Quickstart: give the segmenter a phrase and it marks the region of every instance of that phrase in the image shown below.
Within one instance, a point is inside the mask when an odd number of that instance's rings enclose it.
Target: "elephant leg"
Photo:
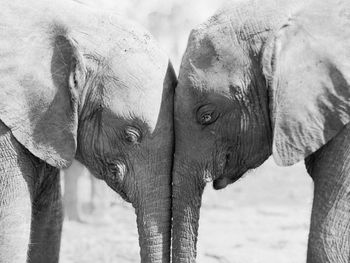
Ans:
[[[21,263],[26,262],[30,234],[31,212],[31,198],[30,191],[32,183],[32,175],[33,167],[27,155],[27,151],[15,140],[8,129],[0,121],[0,211],[0,263]]]
[[[350,127],[348,124],[336,137],[314,154],[306,159],[306,165],[308,170],[314,181],[314,197],[311,220],[307,258],[307,263],[324,263],[328,262],[341,263],[350,262]]]
[[[38,175],[38,181],[34,188],[32,207],[32,219],[30,244],[28,258],[28,262],[39,263],[56,263],[59,259],[60,243],[63,218],[60,182],[60,171],[57,169],[42,162]]]

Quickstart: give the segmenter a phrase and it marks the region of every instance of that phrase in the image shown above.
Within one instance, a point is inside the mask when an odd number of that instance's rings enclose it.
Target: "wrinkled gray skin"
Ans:
[[[345,1],[319,1],[299,3],[288,1],[265,0],[260,2],[252,1],[235,5],[228,5],[207,21],[191,32],[187,48],[183,58],[177,87],[175,91],[175,156],[173,174],[173,262],[195,262],[201,196],[207,182],[213,181],[214,189],[221,189],[240,178],[247,170],[258,167],[272,154],[279,165],[291,165],[306,158],[306,166],[315,183],[315,188],[307,259],[309,263],[334,262],[348,262],[350,255],[350,205],[349,201],[350,189],[350,128],[348,124],[350,120],[350,5]]]
[[[103,180],[127,201],[132,203],[136,211],[142,262],[169,262],[170,251],[171,189],[171,172],[173,148],[173,95],[176,78],[168,59],[148,33],[134,25],[110,14],[99,13],[74,1],[62,1],[52,4],[47,1],[35,1],[16,0],[7,2],[0,8],[0,121],[0,263],[30,262],[58,262],[62,219],[62,210],[58,169],[68,167],[74,158],[81,162],[97,177]]]

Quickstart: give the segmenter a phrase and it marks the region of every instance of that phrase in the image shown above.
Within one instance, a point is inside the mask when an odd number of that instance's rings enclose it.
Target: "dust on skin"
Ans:
[[[120,88],[127,85],[123,83],[128,83],[128,87],[127,92],[124,88],[111,90],[111,98],[109,103],[111,106],[112,111],[125,118],[132,118],[133,116],[137,116],[146,122],[152,131],[155,129],[158,120],[162,99],[162,92],[158,92],[160,90],[153,87],[163,87],[163,83],[167,68],[168,60],[164,54],[159,54],[158,57],[163,59],[159,60],[158,65],[150,65],[146,66],[139,63],[141,54],[138,53],[127,56],[127,60],[123,61],[123,66],[120,68],[120,61],[115,60],[111,61],[114,65],[114,74],[119,76],[117,81]],[[145,59],[144,61],[150,61]],[[145,110],[147,107],[147,113]]]
[[[211,40],[216,38],[215,36],[205,35],[203,36],[200,31],[194,31],[192,37],[190,38],[191,44],[187,54],[192,54],[191,57],[185,56],[184,61],[186,61],[190,69],[188,74],[188,78],[194,88],[200,91],[211,91],[224,96],[230,98],[237,92],[233,89],[240,89],[244,88],[248,76],[246,76],[242,73],[246,68],[248,63],[244,60],[244,56],[239,53],[243,50],[237,50],[227,47],[227,45],[232,45],[232,41],[229,39],[226,41],[219,42]]]

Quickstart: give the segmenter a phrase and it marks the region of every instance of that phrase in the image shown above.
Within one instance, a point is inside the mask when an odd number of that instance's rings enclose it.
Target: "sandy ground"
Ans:
[[[261,263],[268,262],[291,263],[305,262],[306,256],[307,239],[312,199],[312,183],[302,164],[289,168],[281,168],[274,165],[273,161],[269,160],[263,166],[247,175],[239,181],[223,190],[215,192],[209,184],[203,196],[200,224],[197,263]],[[65,263],[82,262],[106,263],[113,262],[123,263],[132,262],[140,262],[137,231],[134,212],[131,206],[118,198],[104,215],[99,214],[88,219],[89,223],[80,223],[68,221],[64,223],[62,247],[61,252],[61,262]]]

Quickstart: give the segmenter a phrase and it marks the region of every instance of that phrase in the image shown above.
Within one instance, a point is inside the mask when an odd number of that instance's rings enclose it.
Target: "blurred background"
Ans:
[[[262,263],[266,262],[297,263],[306,261],[307,240],[312,201],[312,182],[305,170],[303,163],[287,168],[277,167],[271,158],[263,166],[251,172],[234,184],[223,190],[215,191],[208,185],[203,196],[198,243],[198,263]],[[76,162],[67,170],[62,171],[62,182],[64,194],[65,214],[60,263],[105,263],[116,262],[121,263],[140,262],[136,221],[134,209],[106,186],[104,182],[94,179],[82,165]],[[186,45],[188,36],[191,29],[208,18],[222,4],[223,0],[162,0],[78,0],[94,7],[111,11],[136,21],[148,29],[171,58],[177,73]]]

